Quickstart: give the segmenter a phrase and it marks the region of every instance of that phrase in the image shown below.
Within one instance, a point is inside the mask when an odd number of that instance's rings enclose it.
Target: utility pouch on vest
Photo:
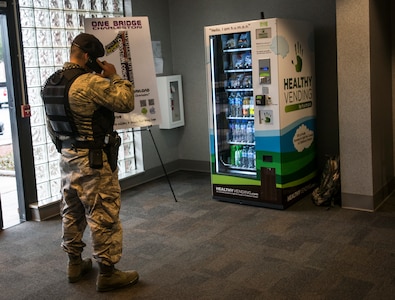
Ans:
[[[103,160],[102,153],[102,149],[89,149],[89,163],[91,168],[97,169],[101,169],[103,166]]]
[[[121,138],[116,131],[111,135],[106,136],[106,138],[109,138],[108,142],[104,150],[107,155],[108,161],[110,165],[112,172],[113,172],[117,169],[118,159],[119,148],[121,144]]]

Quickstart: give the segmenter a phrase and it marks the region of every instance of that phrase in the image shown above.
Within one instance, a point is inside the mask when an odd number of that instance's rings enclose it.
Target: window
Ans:
[[[60,181],[59,156],[46,130],[44,107],[40,95],[40,90],[48,77],[56,70],[62,67],[63,63],[69,59],[69,48],[74,37],[84,30],[84,19],[89,17],[123,17],[123,4],[121,0],[19,0],[21,24],[26,76],[29,103],[31,107],[31,128],[38,199],[38,204],[42,205],[60,199]],[[119,177],[123,178],[138,172],[142,169],[141,163],[142,159],[137,159],[138,154],[142,155],[140,133],[132,130],[119,130],[123,143],[120,150],[119,159]]]

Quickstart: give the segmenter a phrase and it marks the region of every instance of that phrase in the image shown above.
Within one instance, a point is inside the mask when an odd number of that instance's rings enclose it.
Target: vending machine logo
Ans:
[[[294,64],[296,73],[297,72],[301,72],[302,71],[303,61],[302,56],[303,58],[303,49],[301,43],[297,42],[294,47],[295,49],[296,60],[296,64],[292,59],[292,64]]]
[[[300,41],[297,41],[294,45],[294,58],[289,62],[293,65],[289,67],[293,68],[294,76],[291,76],[283,78],[283,85],[284,99],[286,104],[285,108],[285,112],[290,112],[313,107],[313,77],[308,71],[308,63],[307,68],[302,72],[304,66],[303,62],[303,58],[304,50]]]

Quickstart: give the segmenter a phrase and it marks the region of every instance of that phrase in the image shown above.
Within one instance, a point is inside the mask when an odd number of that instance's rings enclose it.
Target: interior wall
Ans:
[[[342,181],[342,192],[350,194],[373,195],[372,162],[371,153],[372,149],[371,114],[370,59],[369,30],[369,0],[337,0],[337,31],[339,94],[340,146]],[[352,176],[356,174],[364,174],[364,176]]]
[[[192,1],[174,0],[168,0],[168,10],[169,16],[166,16],[165,1],[155,0],[132,0],[133,15],[148,15],[150,19],[152,36],[154,41],[156,36],[163,42],[167,36],[165,23],[168,17],[170,30],[172,61],[172,70],[167,69],[170,73],[183,75],[185,118],[186,124],[184,128],[169,133],[164,131],[154,132],[158,136],[159,146],[165,154],[170,146],[167,140],[173,138],[173,142],[179,141],[178,148],[179,159],[186,160],[209,161],[208,124],[205,67],[204,26],[225,23],[259,19],[263,10],[266,18],[278,17],[283,18],[303,19],[312,22],[315,28],[317,95],[317,142],[319,161],[323,161],[326,154],[338,154],[337,82],[336,69],[335,1],[330,0],[315,1],[311,0],[305,1],[285,0],[280,3],[275,0],[251,0],[247,6],[241,1],[220,0],[215,2],[207,0]],[[165,63],[171,58],[164,56]],[[169,162],[169,157],[165,156],[164,160]]]
[[[215,1],[205,0],[193,1],[169,0],[169,6],[173,56],[173,66],[174,72],[184,74],[184,90],[186,102],[185,108],[186,122],[185,131],[182,137],[180,152],[180,158],[207,160],[209,156],[208,147],[208,128],[206,85],[205,69],[204,26],[217,24],[259,19],[262,10],[266,18],[286,18],[307,20],[313,24],[315,28],[317,95],[317,151],[321,162],[326,154],[338,154],[337,80],[336,71],[335,0],[307,0],[303,1],[287,0],[280,1],[274,0],[250,0],[246,6],[243,1],[227,0],[219,0]]]
[[[246,6],[243,1],[229,0],[219,0],[215,1],[205,0],[194,1],[176,0],[129,0],[132,4],[133,16],[144,15],[149,16],[152,39],[161,41],[164,55],[165,72],[171,74],[181,74],[183,79],[185,119],[186,125],[181,128],[165,131],[154,128],[153,133],[165,163],[178,159],[184,161],[210,161],[209,148],[207,102],[205,65],[204,26],[225,23],[259,19],[263,11],[266,18],[283,18],[302,19],[310,22],[315,26],[317,113],[317,149],[319,165],[322,165],[326,154],[335,154],[339,153],[338,130],[336,53],[336,9],[334,0],[284,0],[280,2],[276,0],[250,0]],[[144,160],[146,169],[160,165],[157,156],[153,149],[151,141],[143,133],[144,141]]]
[[[391,44],[392,72],[392,103],[393,103],[392,107],[393,127],[394,129],[395,127],[395,107],[394,102],[395,104],[395,3],[394,1],[390,1],[391,5]],[[393,139],[391,140],[395,141],[395,130],[393,130]],[[394,146],[393,153],[393,157],[395,157],[395,148]],[[394,160],[394,173],[395,171],[395,158]]]
[[[150,25],[151,41],[159,41],[161,44],[161,50],[164,63],[163,68],[163,73],[157,75],[161,76],[173,74],[173,64],[171,38],[169,5],[167,1],[155,0],[142,0],[129,2],[125,0],[125,8],[126,16],[148,16]],[[158,126],[154,126],[150,129],[154,140],[153,141],[149,132],[143,130],[142,135],[144,166],[146,170],[160,166],[160,159],[153,143],[157,145],[160,156],[164,164],[179,160],[180,136],[184,128],[179,128],[168,130],[159,129]]]
[[[389,138],[393,136],[392,118],[391,57],[391,23],[390,4],[391,0],[370,0],[369,10],[370,14],[370,36],[371,58],[371,84],[372,130],[373,134],[372,145],[373,180],[374,194],[377,194],[384,186],[388,184],[392,185],[394,170],[393,166],[394,162],[393,157],[393,139]]]
[[[337,36],[339,115],[342,200],[342,206],[355,209],[374,211],[386,198],[392,191],[394,187],[392,111],[390,13],[390,0],[337,0]]]

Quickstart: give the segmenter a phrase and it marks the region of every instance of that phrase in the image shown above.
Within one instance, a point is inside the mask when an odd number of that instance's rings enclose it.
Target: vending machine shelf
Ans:
[[[255,146],[255,142],[238,142],[228,141],[228,144],[233,145],[242,145]]]
[[[246,51],[250,51],[251,49],[251,47],[247,47],[245,48],[242,47],[238,48],[234,48],[228,49],[224,49],[223,52],[235,52]]]
[[[253,89],[248,87],[244,88],[240,87],[242,88],[226,88],[225,91],[228,92],[251,92],[252,94],[253,90]]]
[[[241,68],[237,69],[232,69],[224,70],[225,73],[241,73],[252,72],[252,69],[248,68],[243,69]]]
[[[254,119],[253,115],[252,117],[234,117],[230,116],[226,118],[229,120],[254,120]]]

